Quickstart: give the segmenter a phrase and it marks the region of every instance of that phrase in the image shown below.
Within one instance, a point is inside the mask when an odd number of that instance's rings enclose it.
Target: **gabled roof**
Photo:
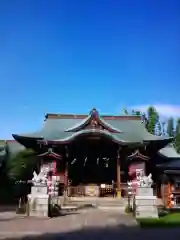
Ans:
[[[96,109],[93,109],[87,117],[77,124],[67,129],[66,128],[66,132],[76,132],[84,129],[85,127],[86,126],[90,124],[92,120],[94,120],[105,129],[112,133],[121,133],[122,131],[120,129],[113,127],[114,126],[110,124],[102,118],[100,116]]]
[[[163,163],[156,165],[158,168],[169,170],[180,170],[180,154],[178,154],[173,145],[174,144],[168,144],[168,145],[160,150],[159,151],[159,155],[167,159],[168,160],[163,162]]]
[[[144,155],[141,153],[140,153],[139,149],[135,151],[135,152],[128,156],[128,159],[133,160],[131,159],[136,159],[136,158],[144,160],[149,160],[149,157]]]
[[[173,145],[174,144],[168,144],[167,146],[159,150],[159,155],[161,155],[163,157],[169,158],[173,158],[180,159],[180,154],[178,153],[177,152]]]
[[[14,139],[20,143],[26,146],[27,141],[31,142],[39,140],[44,140],[51,141],[55,140],[61,142],[69,140],[73,140],[75,136],[79,136],[82,132],[84,134],[88,133],[88,131],[81,132],[85,130],[83,126],[87,125],[92,117],[92,112],[88,115],[83,115],[51,114],[47,114],[46,117],[45,123],[43,127],[40,131],[34,133],[28,134],[16,135],[18,134],[13,134]],[[173,140],[167,137],[163,137],[155,136],[147,132],[144,122],[143,123],[140,116],[110,116],[104,115],[100,116],[98,115],[98,119],[99,123],[103,125],[107,129],[112,130],[107,133],[103,132],[104,135],[108,136],[111,135],[111,137],[120,143],[139,143],[143,144],[145,141],[147,145],[149,142],[153,142],[158,146],[157,142],[161,143],[162,147],[163,147]],[[89,134],[90,133],[94,134],[93,130],[89,130]],[[73,132],[79,132],[77,135]],[[99,129],[99,133],[102,133]],[[95,132],[98,133],[97,129]]]
[[[37,155],[40,157],[50,157],[61,160],[61,155],[57,154],[58,153],[53,152],[51,148],[49,148],[47,152]]]

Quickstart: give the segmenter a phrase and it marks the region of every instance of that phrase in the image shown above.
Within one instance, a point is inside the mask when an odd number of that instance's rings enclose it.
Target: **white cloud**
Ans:
[[[158,113],[164,117],[180,117],[180,106],[176,105],[160,104],[150,104],[148,105],[141,105],[132,107],[132,109],[139,110],[143,112],[146,112],[149,106],[154,106]]]

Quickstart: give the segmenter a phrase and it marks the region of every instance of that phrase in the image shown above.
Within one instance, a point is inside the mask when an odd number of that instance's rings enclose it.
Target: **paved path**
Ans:
[[[135,223],[133,219],[126,215],[118,214],[114,211],[104,211],[92,209],[86,209],[78,212],[67,213],[60,217],[48,219],[44,219],[30,218],[21,216],[17,216],[12,212],[8,212],[0,213],[0,239],[6,236],[20,236],[29,234],[31,235],[49,233],[66,233],[74,231],[83,230],[87,228],[99,228],[116,226],[120,224],[124,224],[128,226],[130,225],[134,225]]]
[[[11,237],[16,237],[16,239],[44,239],[53,239],[68,240],[72,239],[77,240],[104,240],[108,239],[112,240],[123,240],[127,239],[131,240],[139,240],[143,239],[150,240],[157,238],[165,240],[173,239],[174,240],[180,240],[180,230],[161,230],[141,230],[136,226],[134,221],[131,217],[124,214],[113,211],[108,211],[91,209],[87,210],[81,210],[81,211],[65,215],[57,218],[47,219],[39,219],[23,217],[17,217],[13,212],[3,215],[1,212],[0,217],[0,239],[5,239],[5,237],[9,237],[9,239],[14,239]],[[32,236],[39,234],[39,237],[32,238]],[[28,238],[27,235],[31,235],[31,238]],[[21,238],[21,237],[26,235],[26,238]]]

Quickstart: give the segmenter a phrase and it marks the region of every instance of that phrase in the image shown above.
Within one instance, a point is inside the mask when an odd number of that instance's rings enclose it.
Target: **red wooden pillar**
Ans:
[[[121,177],[120,173],[121,175],[120,162],[120,149],[118,149],[116,163],[116,168],[117,180],[116,184],[117,190],[117,197],[121,197]]]
[[[65,186],[67,189],[68,185],[68,162],[66,158],[65,167],[65,173],[64,171],[65,177]]]
[[[68,149],[66,145],[65,150],[66,150],[65,154],[66,158],[65,159],[65,169],[64,174],[65,180],[64,178],[65,182],[64,180],[64,186],[65,187],[64,191],[65,189],[64,194],[66,198],[68,195],[68,157],[69,159]]]

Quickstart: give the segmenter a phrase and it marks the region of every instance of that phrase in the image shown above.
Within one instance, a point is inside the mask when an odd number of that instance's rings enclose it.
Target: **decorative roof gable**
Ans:
[[[87,117],[82,121],[78,124],[68,129],[66,129],[66,132],[76,132],[87,129],[94,129],[105,130],[111,133],[121,133],[123,132],[116,128],[115,128],[109,124],[104,120],[100,117],[98,112],[94,107],[90,112],[89,116]]]
[[[53,152],[52,148],[49,148],[47,152],[37,155],[40,157],[46,157],[44,156],[49,157],[61,160],[61,155],[57,154],[58,153]]]
[[[141,153],[140,152],[138,148],[134,153],[128,156],[128,159],[132,159],[130,160],[135,159],[149,160],[149,157],[144,155]]]

